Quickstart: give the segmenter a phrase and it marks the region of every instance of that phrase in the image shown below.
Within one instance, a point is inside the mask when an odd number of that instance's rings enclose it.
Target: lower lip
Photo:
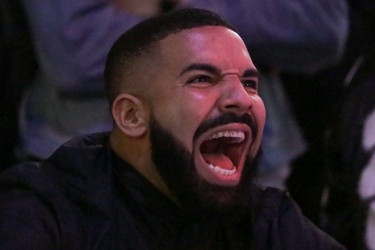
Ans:
[[[234,186],[238,184],[240,180],[241,174],[240,170],[238,169],[237,168],[235,173],[231,175],[224,175],[220,173],[209,167],[209,165],[205,162],[201,156],[196,160],[196,164],[197,171],[200,177],[204,179],[209,183],[224,186]]]

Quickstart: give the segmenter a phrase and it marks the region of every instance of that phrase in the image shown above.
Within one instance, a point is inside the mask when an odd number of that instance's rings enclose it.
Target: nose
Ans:
[[[253,97],[254,93],[247,92],[243,85],[238,76],[231,76],[230,79],[226,79],[223,83],[224,86],[222,90],[222,95],[220,99],[220,103],[219,107],[221,112],[232,112],[238,114],[242,114],[250,111],[252,107],[253,103]]]

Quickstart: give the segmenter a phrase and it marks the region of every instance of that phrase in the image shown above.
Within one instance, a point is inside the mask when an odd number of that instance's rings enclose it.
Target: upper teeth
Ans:
[[[210,136],[210,139],[215,139],[225,137],[235,138],[237,139],[236,142],[240,142],[244,140],[245,138],[245,136],[244,132],[240,131],[221,131],[219,132],[214,134]]]

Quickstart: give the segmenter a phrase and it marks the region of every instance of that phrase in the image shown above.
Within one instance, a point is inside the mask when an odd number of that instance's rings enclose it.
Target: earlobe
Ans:
[[[113,103],[112,108],[112,114],[116,124],[119,129],[125,134],[131,137],[140,137],[145,134],[147,129],[146,124],[146,111],[142,102],[140,99],[132,95],[125,93],[118,95]]]

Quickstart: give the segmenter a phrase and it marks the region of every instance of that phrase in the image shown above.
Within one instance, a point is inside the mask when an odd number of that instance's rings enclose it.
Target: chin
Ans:
[[[253,159],[247,156],[254,139],[256,130],[239,119],[235,119],[231,116],[229,120],[220,120],[221,124],[212,123],[207,127],[203,126],[202,131],[195,136],[193,152],[189,152],[184,145],[175,138],[168,130],[163,128],[154,118],[150,119],[150,134],[152,149],[152,159],[158,171],[168,187],[178,200],[180,204],[185,210],[197,215],[206,216],[216,214],[225,214],[240,210],[249,204],[252,173],[256,170],[253,167]]]

